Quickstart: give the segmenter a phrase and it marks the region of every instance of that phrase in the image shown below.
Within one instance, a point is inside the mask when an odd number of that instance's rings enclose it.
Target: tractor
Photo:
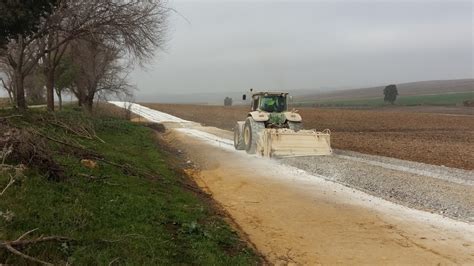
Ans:
[[[330,133],[328,129],[321,132],[314,130],[303,130],[302,118],[296,109],[289,111],[288,104],[289,97],[287,92],[259,92],[251,94],[250,112],[248,113],[245,121],[238,121],[234,128],[234,146],[236,150],[245,150],[250,154],[258,154],[267,157],[284,157],[299,156],[328,155],[332,153],[330,145]],[[245,102],[247,94],[244,94],[242,98]]]

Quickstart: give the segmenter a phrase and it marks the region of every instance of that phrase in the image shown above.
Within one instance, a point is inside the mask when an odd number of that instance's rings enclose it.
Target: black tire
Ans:
[[[302,122],[296,122],[288,121],[288,123],[289,129],[294,130],[296,132],[303,129],[303,125]]]
[[[258,135],[265,127],[264,122],[256,122],[252,117],[248,117],[245,122],[243,133],[244,142],[245,146],[245,149],[248,154],[255,154],[256,152],[257,145]]]
[[[243,150],[245,149],[245,145],[243,137],[243,133],[238,123],[237,122],[234,128],[234,146],[236,150]]]

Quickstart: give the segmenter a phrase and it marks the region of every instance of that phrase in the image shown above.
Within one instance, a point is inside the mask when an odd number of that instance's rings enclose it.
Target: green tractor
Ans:
[[[245,150],[250,154],[258,154],[269,157],[307,156],[314,155],[327,155],[332,153],[330,146],[330,134],[328,130],[322,132],[318,132],[314,130],[303,130],[302,117],[298,114],[296,110],[288,111],[288,93],[284,92],[258,92],[251,95],[251,109],[245,121],[238,121],[234,128],[234,147],[238,150]],[[243,95],[243,100],[246,100],[246,95]]]

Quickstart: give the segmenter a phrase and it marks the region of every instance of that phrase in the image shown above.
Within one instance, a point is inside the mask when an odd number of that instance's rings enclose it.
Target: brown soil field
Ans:
[[[458,79],[456,80],[436,80],[412,82],[397,84],[398,91],[400,95],[408,96],[419,95],[440,94],[452,92],[474,92],[474,79]],[[358,99],[379,97],[385,86],[379,86],[367,88],[363,88],[348,90],[344,90],[314,94],[309,94],[304,96],[305,99]]]
[[[474,118],[474,107],[454,106],[384,106],[382,107],[378,106],[376,107],[323,107],[326,109],[335,109],[358,110],[366,110],[382,112],[398,112],[421,113],[431,113],[449,115],[464,115],[468,116],[469,115]]]
[[[398,112],[381,112],[374,110],[347,110],[335,109],[301,108],[299,112],[303,118],[305,128],[322,130],[328,128],[332,133],[331,140],[333,148],[356,151],[363,153],[385,156],[437,165],[474,170],[474,116],[456,116],[441,114]],[[145,104],[145,106],[171,114],[187,120],[195,121],[208,126],[213,126],[231,131],[236,121],[245,119],[249,107],[241,106],[230,107],[214,106],[157,104]]]

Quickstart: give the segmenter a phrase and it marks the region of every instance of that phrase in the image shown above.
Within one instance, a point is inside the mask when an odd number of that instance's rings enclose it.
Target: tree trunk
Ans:
[[[46,89],[47,107],[48,111],[54,111],[54,90],[55,82],[54,78],[55,72],[55,64],[54,59],[52,56],[52,52],[50,51],[46,53],[45,53],[43,57],[44,62],[45,66],[44,72],[46,80]],[[50,49],[53,45],[53,35],[50,33],[47,38],[47,49]]]
[[[8,92],[8,95],[11,106],[15,107],[16,106],[15,103],[15,97],[10,90],[6,91]]]
[[[56,90],[56,93],[58,97],[59,110],[61,111],[62,109],[62,90]]]
[[[23,111],[27,109],[27,106],[25,97],[24,82],[24,78],[22,74],[21,73],[21,69],[20,71],[16,71],[15,75],[16,77],[15,78],[16,102],[17,106],[20,111]]]
[[[93,107],[93,99],[95,98],[91,97],[86,97],[84,104],[85,107],[87,112],[90,113],[92,113]]]
[[[48,111],[54,111],[54,69],[51,67],[47,67],[46,71],[45,69],[46,75],[46,84],[47,96],[46,94],[47,100],[47,107]]]
[[[62,110],[62,105],[63,107],[62,102],[62,97],[61,92],[58,97],[59,103],[59,110]]]
[[[19,36],[18,40],[20,49],[19,47],[17,62],[13,72],[15,86],[14,87],[16,99],[16,104],[19,110],[23,111],[27,109],[24,86],[24,78],[22,66],[23,66],[24,48],[24,40],[22,35],[19,35]]]
[[[82,92],[80,88],[78,86],[77,90],[72,90],[72,91],[77,99],[78,101],[78,106],[81,107],[84,105],[84,97]]]

